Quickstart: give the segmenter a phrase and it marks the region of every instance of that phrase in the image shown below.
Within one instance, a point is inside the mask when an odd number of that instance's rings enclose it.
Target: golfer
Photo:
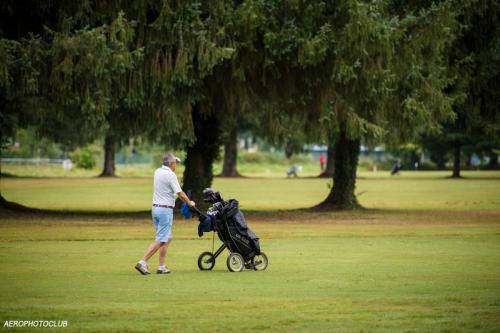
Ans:
[[[188,198],[186,194],[182,191],[175,173],[177,163],[180,159],[169,153],[163,159],[163,165],[154,172],[154,186],[152,214],[152,218],[156,231],[156,239],[151,243],[143,257],[136,265],[135,269],[143,275],[150,274],[147,266],[147,262],[159,249],[159,266],[156,274],[167,274],[172,271],[165,265],[165,259],[168,247],[172,239],[173,212],[176,194],[191,207],[195,207],[195,203]]]

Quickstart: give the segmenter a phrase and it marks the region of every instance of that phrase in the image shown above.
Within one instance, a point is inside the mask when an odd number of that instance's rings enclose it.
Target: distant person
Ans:
[[[172,154],[167,154],[163,159],[163,165],[154,172],[154,189],[152,206],[152,217],[154,226],[156,230],[156,239],[151,243],[143,257],[136,265],[135,268],[140,274],[145,275],[150,274],[147,266],[147,262],[159,249],[159,266],[156,274],[167,274],[171,272],[169,268],[165,265],[165,259],[168,247],[172,239],[173,212],[175,201],[175,194],[190,207],[194,207],[195,203],[189,199],[187,195],[182,191],[175,173],[177,163],[181,160]]]
[[[325,167],[325,159],[324,154],[320,154],[319,160],[321,172],[323,172]]]
[[[289,178],[293,176],[294,177],[298,177],[297,170],[298,172],[298,167],[297,167],[293,165],[292,165],[287,172],[287,178]]]
[[[400,161],[398,160],[393,166],[391,170],[391,175],[395,175],[398,174],[401,169],[402,166],[401,165]]]
[[[73,165],[72,161],[69,159],[67,158],[63,160],[62,165],[62,166],[64,170],[68,170],[68,171],[72,169]]]

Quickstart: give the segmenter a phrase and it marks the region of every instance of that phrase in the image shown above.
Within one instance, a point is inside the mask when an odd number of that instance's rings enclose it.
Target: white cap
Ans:
[[[169,153],[165,155],[163,159],[163,164],[167,166],[172,163],[175,162],[181,162],[180,158],[179,158],[174,155],[170,153]]]

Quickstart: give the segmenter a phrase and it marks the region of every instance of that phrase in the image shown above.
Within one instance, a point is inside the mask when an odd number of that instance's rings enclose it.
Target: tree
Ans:
[[[0,143],[3,148],[14,135],[18,126],[25,125],[29,116],[25,113],[18,113],[17,111],[20,105],[30,104],[30,100],[29,96],[36,94],[39,75],[38,71],[34,68],[34,64],[39,58],[39,53],[32,51],[37,49],[38,41],[33,39],[12,40],[0,39],[0,106],[1,112],[0,133],[1,131]],[[19,208],[19,206],[6,200],[0,192],[0,205],[3,207],[14,207]],[[0,166],[0,175],[1,173],[1,164]]]
[[[218,121],[213,113],[197,109],[202,106],[196,105],[193,111],[193,120],[194,132],[196,139],[193,143],[187,146],[186,152],[186,156],[183,187],[188,191],[192,198],[201,204],[201,189],[211,186],[213,178],[213,163],[218,156],[220,144],[220,139],[219,128],[214,127],[219,125]],[[213,126],[206,126],[206,122]]]
[[[448,154],[452,156],[453,167],[452,178],[461,178],[462,155],[465,148],[491,151],[500,144],[498,140],[500,133],[500,116],[497,111],[498,107],[499,93],[498,83],[500,78],[500,59],[498,55],[498,41],[500,37],[500,31],[497,24],[500,7],[496,1],[486,1],[466,2],[458,18],[460,25],[459,36],[447,50],[447,68],[454,77],[454,82],[447,87],[446,91],[454,100],[453,108],[454,116],[451,120],[444,123],[439,133],[425,134],[422,140],[426,149],[430,151],[431,158],[440,168],[444,168]],[[486,141],[490,144],[485,146],[481,143]]]
[[[98,134],[105,135],[105,158],[104,169],[100,176],[114,176],[114,156],[117,140],[122,139],[127,139],[134,134],[138,134],[146,124],[141,122],[144,96],[138,70],[143,58],[143,49],[133,47],[134,33],[133,25],[124,18],[124,14],[120,13],[117,18],[108,25],[103,25],[93,29],[86,29],[64,33],[52,31],[49,58],[52,65],[49,70],[50,81],[45,85],[49,88],[42,93],[63,106],[64,115],[72,114],[77,110],[82,113],[84,122],[92,122],[97,124],[91,132],[94,135]],[[76,115],[76,119],[83,118]]]
[[[368,141],[381,140],[406,142],[414,138],[416,134],[424,128],[437,128],[439,121],[451,117],[451,99],[442,91],[450,82],[443,65],[445,47],[453,40],[456,30],[456,8],[446,2],[428,5],[417,3],[413,6],[398,2],[379,2],[334,2],[302,2],[290,4],[273,3],[259,8],[266,20],[257,31],[263,30],[264,68],[260,73],[265,79],[263,96],[262,118],[270,120],[268,125],[270,133],[279,132],[283,127],[289,134],[298,122],[303,133],[322,133],[323,139],[334,136],[334,185],[329,195],[319,206],[326,209],[346,209],[358,207],[358,203],[354,191],[360,140]]]
[[[114,175],[114,152],[110,153],[116,133],[123,136],[133,134],[142,115],[139,111],[143,109],[139,104],[144,98],[143,91],[137,70],[142,61],[142,47],[135,47],[134,24],[128,21],[112,4],[108,7],[93,3],[88,6],[80,3],[71,4],[62,2],[41,3],[28,1],[24,2],[7,1],[2,8],[2,15],[7,23],[2,29],[7,39],[19,38],[31,34],[32,40],[37,41],[36,50],[39,60],[34,70],[39,74],[40,80],[36,86],[36,93],[31,104],[18,105],[14,112],[18,114],[28,114],[41,135],[49,137],[59,142],[74,145],[83,145],[105,134],[106,161],[103,175]]]
[[[223,169],[220,176],[225,177],[242,177],[237,170],[237,164],[238,142],[238,130],[235,125],[229,132],[225,141],[224,146],[224,152]]]
[[[233,79],[232,85],[224,90],[224,97],[227,107],[232,111],[223,113],[222,122],[222,140],[224,147],[223,169],[220,175],[222,177],[242,177],[237,169],[238,151],[238,133],[248,131],[258,132],[259,123],[259,119],[256,113],[252,108],[253,103],[249,94],[251,94],[250,89],[241,79]],[[237,63],[239,60],[233,60],[233,63]],[[236,64],[231,66],[234,68]]]
[[[450,146],[450,142],[446,141],[441,135],[435,135],[423,134],[420,139],[421,144],[424,151],[428,154],[431,161],[436,164],[438,169],[444,170],[449,159]]]
[[[316,135],[324,140],[333,136],[334,164],[334,185],[329,195],[320,206],[329,209],[353,208],[358,206],[354,191],[360,140],[409,141],[423,128],[437,128],[439,121],[450,117],[452,100],[442,92],[450,81],[443,65],[445,47],[455,38],[457,9],[446,2],[428,5],[422,4],[405,5],[395,2],[352,2],[333,2],[269,3],[265,6],[252,1],[253,11],[261,15],[247,15],[260,22],[254,33],[253,45],[261,45],[263,59],[255,71],[264,79],[253,83],[259,97],[258,108],[265,129],[276,142],[286,142],[287,135],[298,132],[305,136]]]
[[[156,80],[149,93],[155,103],[154,108],[164,108],[162,115],[168,115],[165,126],[156,126],[153,131],[163,128],[167,133],[159,137],[173,146],[183,147],[187,153],[183,184],[185,188],[193,193],[193,198],[200,199],[202,188],[210,186],[212,179],[212,163],[218,156],[218,147],[221,143],[220,134],[220,115],[215,116],[217,110],[224,112],[227,108],[222,99],[222,91],[212,80],[218,81],[222,78],[216,75],[216,66],[231,56],[233,49],[228,46],[229,42],[223,32],[223,26],[225,12],[223,2],[206,2],[186,1],[173,4],[164,4],[158,9],[157,16],[151,25],[152,29],[148,36],[148,43],[153,43],[155,47],[150,48],[147,65]],[[149,31],[147,25],[144,30]]]
[[[202,126],[212,126],[214,136],[218,129],[229,124],[228,117],[236,117],[247,111],[259,119],[257,126],[278,144],[296,149],[298,140],[292,136],[287,128],[293,127],[292,122],[296,124],[299,118],[303,121],[315,116],[305,111],[303,99],[312,100],[313,93],[311,89],[303,91],[294,83],[299,82],[298,78],[292,79],[286,70],[289,50],[279,41],[290,39],[294,44],[296,36],[286,36],[289,31],[282,31],[281,23],[282,19],[281,12],[287,5],[276,2],[250,1],[203,6],[202,22],[208,25],[207,30],[211,31],[214,27],[221,32],[218,45],[229,47],[231,51],[227,58],[221,60],[203,82],[200,92],[209,107],[209,112],[215,115],[210,122],[203,122]],[[187,166],[184,175],[184,184],[195,184],[189,178],[211,179],[211,167],[201,168],[191,168]],[[194,194],[200,192],[203,187],[199,182],[196,188],[191,188]],[[291,96],[298,96],[296,101],[288,102]],[[289,110],[293,116],[284,115],[283,110]],[[205,174],[192,172],[196,170],[205,170]],[[210,87],[209,83],[217,83],[217,88]],[[302,136],[303,131],[297,131],[296,135]],[[207,155],[216,150],[207,149]],[[228,125],[227,132],[231,132],[232,126]],[[186,159],[187,164],[196,159]],[[194,142],[201,141],[197,136]]]
[[[233,49],[225,46],[230,43],[221,31],[221,24],[224,20],[224,1],[201,3],[194,1],[168,2],[141,1],[128,4],[117,2],[64,3],[58,2],[45,4],[31,3],[26,5],[36,17],[35,28],[30,21],[25,30],[41,34],[36,39],[42,44],[37,50],[43,53],[44,58],[37,70],[46,81],[37,85],[39,102],[35,106],[40,111],[39,123],[41,128],[63,139],[82,136],[95,138],[104,135],[106,160],[103,175],[113,175],[113,149],[122,140],[132,135],[143,135],[153,139],[189,147],[196,144],[194,134],[207,132],[199,127],[219,128],[215,125],[197,121],[208,115],[206,104],[216,108],[221,104],[218,90],[209,81],[204,81],[216,66],[231,55]],[[10,1],[5,7],[9,18],[20,16],[25,4]],[[71,130],[55,132],[54,128],[60,128],[67,124],[71,125]],[[195,154],[210,151],[202,149],[187,150]],[[194,170],[211,170],[211,163],[209,168],[194,168]],[[201,174],[200,179],[212,179]],[[188,176],[196,178],[199,174],[194,173]],[[188,158],[188,163],[198,159]]]
[[[198,91],[197,85],[220,57],[213,50],[219,51],[209,40],[202,38],[206,32],[196,19],[200,12],[198,2],[188,1],[175,3],[148,1],[142,1],[125,4],[114,2],[67,3],[59,2],[44,4],[32,3],[32,9],[41,13],[37,18],[36,32],[41,34],[45,55],[44,63],[48,64],[43,70],[48,82],[38,85],[42,88],[38,95],[48,102],[42,110],[55,110],[50,114],[45,112],[39,122],[42,128],[61,139],[68,140],[79,136],[95,138],[104,136],[105,163],[102,176],[114,176],[114,151],[120,143],[132,136],[144,136],[154,140],[162,139],[166,142],[177,140],[183,144],[193,141],[193,129],[191,117],[192,105],[203,97]],[[11,1],[9,10],[10,16],[21,16],[23,5]],[[198,60],[201,65],[195,71],[193,64]],[[70,130],[57,131],[53,130],[64,128],[69,123]],[[44,24],[48,28],[40,31]]]
[[[383,138],[388,141],[397,142],[408,141],[421,129],[421,125],[436,126],[438,120],[449,115],[450,101],[441,91],[448,82],[440,66],[442,59],[442,49],[450,35],[449,29],[454,23],[453,11],[447,6],[433,6],[420,10],[417,16],[399,12],[400,17],[396,19],[391,8],[380,4],[367,4],[359,3],[347,7],[350,19],[342,29],[343,33],[335,53],[336,63],[333,70],[333,91],[331,99],[331,119],[337,132],[334,151],[335,158],[334,185],[330,193],[320,207],[335,209],[356,208],[358,204],[354,191],[357,160],[361,138],[367,142]]]
[[[453,147],[453,178],[460,178],[462,149],[464,145],[482,141],[491,141],[499,144],[498,137],[500,137],[500,115],[498,111],[498,102],[500,98],[500,90],[498,84],[500,80],[500,60],[498,46],[500,38],[500,31],[498,24],[500,5],[497,1],[487,0],[468,2],[459,18],[462,30],[458,39],[454,42],[449,51],[448,66],[455,76],[456,80],[448,89],[449,94],[456,99],[453,108],[455,115],[455,121],[445,125],[443,132],[444,141],[451,142]]]

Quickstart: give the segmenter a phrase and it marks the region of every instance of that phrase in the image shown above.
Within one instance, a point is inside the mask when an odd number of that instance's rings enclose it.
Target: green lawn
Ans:
[[[212,272],[199,272],[196,266],[196,257],[203,251],[211,249],[211,238],[197,239],[194,221],[184,222],[178,219],[174,229],[175,240],[169,253],[168,264],[175,272],[168,276],[139,276],[132,267],[148,245],[153,230],[146,215],[114,217],[4,214],[0,222],[0,281],[0,320],[23,319],[69,320],[69,327],[60,331],[113,332],[194,331],[224,332],[228,331],[319,332],[497,332],[500,328],[500,213],[436,213],[428,220],[419,213],[364,212],[333,214],[287,214],[262,216],[249,214],[249,223],[262,239],[262,248],[271,258],[268,270],[260,272],[229,273],[225,266],[226,253],[222,254]],[[154,268],[156,258],[150,264]]]
[[[195,220],[186,221],[177,216],[174,228],[174,240],[166,263],[175,271],[169,276],[141,276],[132,268],[151,240],[153,232],[148,212],[132,213],[149,209],[151,194],[151,178],[97,179],[93,178],[49,179],[6,178],[1,180],[2,194],[8,199],[39,208],[95,211],[91,213],[57,213],[29,214],[0,210],[0,325],[6,320],[69,320],[69,326],[60,332],[234,332],[500,332],[500,173],[465,173],[467,179],[453,180],[445,178],[446,173],[428,173],[418,172],[390,178],[384,174],[361,173],[357,192],[362,205],[374,209],[336,213],[283,210],[314,205],[326,195],[328,181],[316,179],[216,179],[214,186],[226,196],[240,199],[246,212],[248,223],[261,238],[262,249],[269,255],[268,271],[229,273],[225,264],[227,253],[223,253],[212,272],[198,272],[196,261],[199,254],[212,248],[211,234],[198,240]],[[11,331],[26,332],[30,330],[17,328]],[[155,256],[150,263],[155,268]]]
[[[448,172],[404,172],[401,176],[391,177],[384,173],[361,172],[356,192],[362,205],[368,208],[386,209],[435,210],[496,210],[500,208],[500,172],[463,172],[467,178],[456,180],[446,178]],[[3,196],[10,200],[32,207],[50,209],[84,211],[140,211],[149,209],[152,195],[152,178],[118,178],[112,179],[90,178],[1,178],[1,188]],[[283,178],[248,178],[232,179],[216,178],[212,186],[228,198],[237,198],[245,210],[273,210],[311,207],[323,200],[328,193],[331,180],[314,178],[289,179]]]

